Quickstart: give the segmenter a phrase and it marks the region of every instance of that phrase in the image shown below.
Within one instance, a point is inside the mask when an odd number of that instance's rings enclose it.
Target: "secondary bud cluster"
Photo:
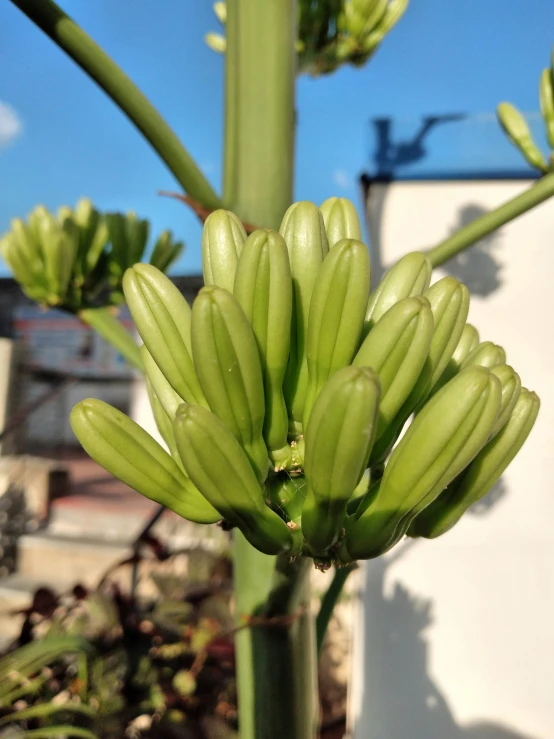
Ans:
[[[366,63],[376,50],[386,35],[402,17],[408,5],[408,0],[314,0],[298,0],[298,37],[296,45],[299,72],[317,76],[334,72],[342,65],[348,63],[359,67]],[[225,53],[227,44],[225,36],[212,32],[205,35],[206,44],[213,50],[219,53]],[[215,2],[213,6],[217,18],[224,27],[227,21],[227,8],[225,2]]]
[[[541,151],[534,140],[531,131],[522,113],[514,106],[506,101],[497,105],[497,117],[506,135],[530,165],[544,173],[554,170],[554,152],[551,151],[549,158],[546,162]],[[539,99],[541,112],[545,129],[546,138],[550,149],[554,151],[554,51],[553,49],[551,66],[543,69],[539,83]]]
[[[169,454],[132,421],[100,401],[85,400],[73,409],[72,426],[87,452],[111,472],[143,494],[202,524],[222,519],[239,528],[252,545],[264,553],[313,556],[320,566],[380,556],[406,535],[433,538],[452,528],[465,511],[491,488],[526,440],[539,411],[538,397],[524,388],[501,346],[480,339],[477,330],[467,322],[470,297],[466,287],[450,276],[431,284],[431,266],[424,253],[412,252],[400,259],[370,293],[370,259],[352,203],[332,197],[319,208],[308,202],[295,203],[285,214],[279,233],[262,228],[248,236],[234,214],[217,210],[206,220],[203,239],[204,286],[191,308],[170,280],[152,265],[138,264],[126,271],[122,287],[144,345],[141,349],[153,413]],[[412,416],[407,432],[397,441]]]
[[[149,223],[131,212],[127,214],[114,213],[100,214],[88,199],[81,199],[74,209],[64,206],[53,214],[41,204],[32,211],[27,220],[12,219],[11,230],[0,238],[0,253],[23,290],[33,300],[48,307],[59,307],[72,312],[97,305],[116,305],[124,300],[121,288],[123,275],[127,269],[143,258],[149,234]],[[184,244],[174,241],[170,231],[163,231],[156,242],[149,262],[163,272],[181,253]]]

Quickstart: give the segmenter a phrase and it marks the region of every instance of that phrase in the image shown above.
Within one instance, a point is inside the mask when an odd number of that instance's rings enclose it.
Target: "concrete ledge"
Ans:
[[[0,457],[0,497],[11,485],[15,485],[23,490],[26,504],[26,511],[35,527],[47,520],[51,501],[67,493],[69,485],[69,472],[59,461],[26,455]]]
[[[42,533],[23,535],[19,540],[18,573],[27,578],[41,578],[45,580],[60,580],[74,584],[81,583],[86,586],[94,586],[108,569],[131,555],[132,549],[124,544],[109,543],[104,540],[56,536]]]

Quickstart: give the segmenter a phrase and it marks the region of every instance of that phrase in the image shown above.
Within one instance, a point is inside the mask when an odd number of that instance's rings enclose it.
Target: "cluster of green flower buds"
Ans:
[[[100,214],[88,199],[80,199],[74,209],[63,206],[54,214],[41,205],[33,209],[26,221],[13,218],[10,231],[0,238],[0,253],[24,292],[33,300],[45,306],[59,307],[74,313],[96,304],[111,305],[121,303],[124,299],[121,289],[122,278],[127,269],[142,259],[148,239],[149,223],[131,212],[125,215],[118,213]],[[149,262],[164,272],[183,250],[183,244],[174,241],[170,231],[164,231],[157,240]]]
[[[123,290],[143,345],[141,349],[154,416],[169,453],[133,421],[103,402],[88,399],[76,405],[71,414],[72,427],[87,452],[109,471],[146,496],[201,524],[222,520],[239,528],[252,545],[264,553],[312,556],[320,567],[376,557],[388,551],[405,535],[432,538],[444,533],[493,486],[528,437],[540,407],[537,396],[524,388],[500,345],[480,340],[477,330],[468,323],[469,295],[466,287],[449,275],[430,286],[431,264],[422,252],[407,253],[384,276],[377,288],[370,292],[370,259],[352,203],[333,197],[319,207],[309,202],[296,203],[286,212],[279,232],[261,228],[247,236],[239,218],[223,209],[212,213],[205,223],[202,247],[204,284],[191,309],[177,288],[154,266],[139,263],[125,272]],[[412,415],[413,420],[399,442],[399,436]]]
[[[512,104],[505,102],[499,104],[497,108],[497,117],[505,133],[510,140],[519,150],[529,164],[543,173],[554,171],[554,51],[553,49],[551,66],[544,69],[541,75],[539,85],[539,94],[540,108],[545,128],[546,138],[551,151],[550,155],[547,161],[533,139],[530,129],[522,113]]]
[[[349,63],[359,67],[365,64],[374,53],[385,36],[399,20],[407,8],[408,0],[315,0],[298,0],[298,37],[296,46],[297,52],[299,73],[305,73],[315,76],[332,73],[342,65]],[[216,33],[207,33],[205,40],[209,47],[218,52],[226,53],[226,40],[224,36]],[[226,2],[216,2],[213,7],[218,20],[224,27],[227,17]]]

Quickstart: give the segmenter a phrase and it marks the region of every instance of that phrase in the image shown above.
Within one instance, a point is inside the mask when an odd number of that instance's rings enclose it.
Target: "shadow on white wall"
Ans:
[[[460,725],[453,714],[444,693],[429,673],[428,644],[425,633],[434,621],[432,600],[420,598],[399,582],[394,583],[392,593],[386,594],[385,581],[387,570],[409,551],[420,544],[420,540],[409,540],[390,556],[367,562],[365,570],[365,600],[367,604],[363,619],[364,641],[369,667],[361,701],[361,710],[357,725],[371,727],[369,739],[537,739],[496,723],[478,721],[467,725]],[[492,508],[506,495],[506,487],[500,482],[472,513],[476,515],[488,515]]]
[[[443,270],[465,284],[466,284],[472,296],[487,297],[501,287],[503,282],[503,269],[499,256],[502,251],[502,239],[501,232],[496,231],[474,244],[470,250],[462,251],[444,265]],[[488,210],[477,204],[468,204],[460,209],[457,221],[451,230],[451,235],[481,216],[486,214]]]

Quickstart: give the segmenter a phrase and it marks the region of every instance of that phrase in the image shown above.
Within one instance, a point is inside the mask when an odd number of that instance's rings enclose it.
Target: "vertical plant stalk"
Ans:
[[[92,328],[104,339],[120,352],[121,355],[135,368],[143,371],[143,365],[142,360],[138,346],[132,335],[117,318],[113,313],[113,309],[101,307],[103,308],[84,309],[78,312],[78,316],[81,320]]]
[[[223,199],[226,207],[237,213],[244,221],[265,227],[278,228],[283,215],[292,200],[294,157],[294,94],[296,70],[295,40],[296,36],[296,0],[229,0],[227,4],[226,39],[224,175],[224,188]]]
[[[278,228],[284,212],[291,203],[293,178],[296,0],[228,0],[226,32],[227,42],[225,84],[224,205],[246,221],[263,227]],[[310,608],[309,578],[311,563],[302,559],[292,564],[262,554],[250,546],[240,533],[235,533],[233,550],[237,626],[253,618],[257,624],[238,632],[236,638],[240,739],[314,739],[317,731],[317,667],[314,620]]]
[[[507,223],[540,204],[554,195],[554,172],[543,177],[525,191],[493,210],[481,216],[460,229],[452,235],[428,251],[427,255],[434,267],[440,266],[457,254]]]
[[[285,558],[267,557],[251,547],[241,534],[237,533],[234,538],[234,567],[237,626],[252,620],[252,626],[237,632],[236,638],[240,739],[316,739],[318,722],[317,661],[314,618],[311,609],[310,577],[313,566],[311,559],[300,558],[292,564]]]
[[[52,0],[10,0],[26,15],[93,79],[127,116],[152,146],[186,192],[206,208],[221,208],[221,202],[207,180],[177,136],[154,107],[139,89],[103,50]]]

